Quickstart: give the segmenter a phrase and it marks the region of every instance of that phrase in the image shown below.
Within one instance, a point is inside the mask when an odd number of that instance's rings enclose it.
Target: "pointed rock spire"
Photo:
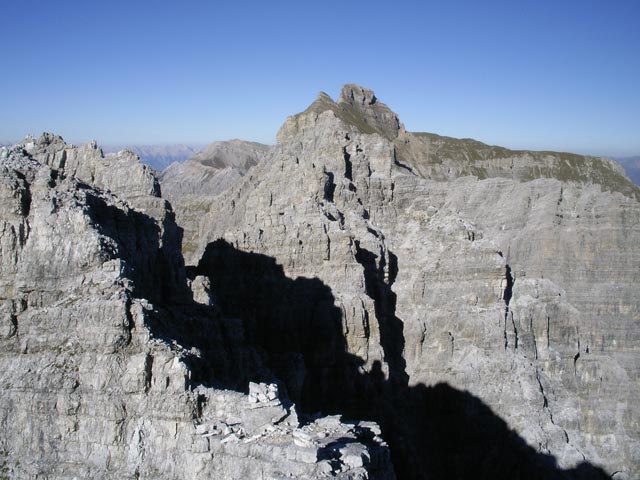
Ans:
[[[398,116],[383,103],[378,100],[373,91],[354,84],[347,84],[343,86],[337,102],[324,92],[320,92],[312,104],[306,109],[302,113],[289,117],[277,135],[278,142],[282,141],[300,128],[301,124],[308,120],[308,114],[319,114],[330,110],[343,122],[347,125],[355,128],[362,133],[367,134],[377,133],[389,140],[394,140],[405,129],[399,121]]]

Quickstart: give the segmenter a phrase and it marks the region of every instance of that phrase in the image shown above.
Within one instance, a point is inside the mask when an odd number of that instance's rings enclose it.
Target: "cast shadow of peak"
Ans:
[[[125,266],[125,274],[133,280],[134,295],[151,300],[155,304],[164,304],[187,301],[188,295],[184,274],[184,262],[179,250],[182,239],[182,229],[175,224],[173,212],[167,211],[165,216],[160,220],[133,208],[125,210],[118,206],[109,203],[90,186],[80,183],[79,188],[86,191],[87,215],[100,234],[114,242],[104,242],[102,246],[106,258],[120,258]]]
[[[244,340],[265,357],[268,366],[282,382],[289,397],[296,403],[305,402],[312,409],[342,403],[340,392],[327,388],[337,382],[345,383],[347,378],[354,376],[363,363],[361,359],[348,355],[346,342],[342,330],[342,313],[335,303],[335,299],[330,288],[318,279],[299,277],[293,280],[285,276],[283,268],[271,257],[239,250],[223,240],[218,240],[208,245],[203,256],[195,270],[190,275],[206,275],[210,280],[215,304],[225,317],[241,319]]]
[[[403,442],[417,441],[420,445],[417,454],[422,456],[422,466],[420,472],[408,472],[407,478],[442,479],[500,479],[523,480],[545,479],[554,480],[598,480],[610,478],[603,470],[585,462],[572,469],[564,470],[559,467],[554,456],[540,452],[533,448],[482,400],[468,392],[459,390],[445,383],[440,383],[432,386],[418,385],[406,389],[394,403],[403,408],[395,413],[401,416],[395,419],[393,437],[401,439],[397,446],[403,449]],[[404,462],[410,462],[410,458],[406,455]],[[407,420],[401,417],[410,412]],[[392,450],[392,458],[396,458]]]
[[[343,414],[344,419],[374,420],[381,425],[384,439],[389,443],[393,462],[398,478],[429,479],[506,479],[514,480],[555,479],[593,480],[609,478],[604,471],[587,463],[570,470],[561,470],[553,456],[540,453],[530,446],[481,400],[468,392],[458,390],[446,384],[409,386],[403,379],[404,371],[386,376],[380,362],[375,362],[369,372],[363,370],[364,360],[348,352],[341,312],[331,289],[317,278],[288,278],[273,257],[239,250],[222,239],[209,244],[197,267],[191,269],[190,276],[203,275],[209,277],[215,303],[225,317],[236,318],[242,325],[243,345],[258,353],[302,413]],[[376,314],[386,314],[386,322],[400,320],[392,316],[395,306],[392,295],[389,306],[381,302]],[[405,341],[400,326],[393,323],[386,341]],[[371,271],[367,289],[373,292],[375,279]],[[364,258],[362,267],[372,266],[371,259]],[[386,345],[384,350],[397,351],[393,346]],[[238,373],[242,368],[237,366],[231,369]],[[403,360],[396,363],[404,368]],[[207,334],[199,330],[196,335]]]

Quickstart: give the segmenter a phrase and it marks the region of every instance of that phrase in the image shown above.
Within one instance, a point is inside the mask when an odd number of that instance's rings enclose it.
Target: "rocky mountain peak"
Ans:
[[[301,411],[337,411],[378,420],[391,449],[398,478],[452,478],[450,464],[465,465],[454,478],[604,478],[600,464],[609,472],[630,472],[638,463],[638,431],[606,412],[597,420],[592,415],[598,405],[617,405],[617,398],[637,398],[638,393],[626,391],[635,364],[616,353],[622,344],[636,356],[638,341],[629,316],[637,294],[637,271],[626,266],[639,260],[630,242],[640,214],[635,196],[618,194],[628,190],[620,176],[599,159],[557,152],[514,151],[469,140],[405,132],[397,116],[369,90],[347,84],[336,101],[321,92],[306,110],[287,119],[268,158],[219,196],[198,223],[186,260],[208,283],[224,311],[257,328],[254,335]],[[604,251],[599,232],[605,222],[617,247]],[[625,415],[637,415],[628,406]]]
[[[314,102],[314,104],[318,103],[320,104],[324,103],[335,104],[334,100],[326,93],[326,92],[323,91],[319,92]]]
[[[320,115],[327,111],[331,111],[346,127],[363,134],[378,134],[389,140],[394,140],[404,129],[397,115],[376,97],[373,91],[354,84],[346,84],[342,89],[337,102],[324,92],[319,93],[313,103],[302,112],[289,117],[278,133],[277,138],[278,143],[284,142],[306,128],[315,128]]]
[[[219,169],[230,168],[239,168],[244,172],[257,163],[269,151],[269,146],[258,143],[234,139],[227,141],[218,141],[211,144],[188,160],[184,163],[190,163],[194,162]]]
[[[65,143],[62,137],[49,132],[43,132],[40,136],[36,141],[36,144],[40,145],[61,144]]]
[[[196,220],[204,215],[214,203],[213,198],[235,183],[246,174],[249,169],[265,158],[271,150],[271,146],[236,139],[234,140],[214,142],[184,162],[174,162],[162,171],[159,178],[162,185],[162,195],[169,200],[176,210],[178,221],[184,229],[183,248],[185,252],[193,250],[197,235]]]
[[[244,340],[244,325],[222,316],[218,306],[210,303],[207,279],[187,277],[180,253],[181,232],[168,205],[150,186],[155,173],[127,152],[103,156],[98,148],[67,146],[60,137],[46,135],[0,151],[0,407],[0,478],[151,478],[162,480],[181,478],[322,478],[343,473],[351,478],[394,480],[393,468],[379,426],[371,422],[342,422],[338,416],[310,417],[300,424],[296,409],[265,363],[258,363],[261,353]],[[37,405],[48,406],[34,414]]]
[[[377,102],[377,98],[372,90],[364,88],[355,84],[345,84],[342,88],[339,96],[338,103],[348,103],[354,106],[359,105],[373,105]]]
[[[337,103],[345,113],[360,117],[365,124],[377,133],[390,140],[395,139],[404,128],[401,124],[396,113],[391,110],[388,106],[378,100],[375,94],[372,90],[353,84],[345,84],[342,89],[339,97]]]

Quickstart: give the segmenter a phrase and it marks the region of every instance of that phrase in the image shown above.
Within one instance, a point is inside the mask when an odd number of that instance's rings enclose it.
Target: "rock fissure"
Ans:
[[[534,359],[537,360],[539,355],[538,351],[536,335],[535,331],[533,327],[533,315],[529,315],[529,330],[531,335],[534,352]]]
[[[334,173],[326,171],[323,173],[326,175],[327,179],[324,186],[324,197],[323,195],[324,200],[330,202],[334,203],[334,194],[336,187],[334,180]]]
[[[351,156],[347,151],[347,146],[343,147],[343,152],[344,166],[345,170],[344,177],[348,179],[349,181],[353,181],[353,166],[351,160]]]

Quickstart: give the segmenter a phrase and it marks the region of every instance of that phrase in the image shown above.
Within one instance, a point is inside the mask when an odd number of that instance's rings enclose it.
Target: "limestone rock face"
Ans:
[[[159,197],[156,178],[127,153],[103,157],[94,145],[77,148],[64,144],[60,138],[46,135],[0,151],[0,461],[2,478],[157,478],[317,478],[328,476],[343,478],[394,478],[387,448],[375,423],[354,421],[346,424],[336,417],[312,417],[301,427],[294,406],[261,360],[261,353],[246,341],[242,324],[235,319],[223,317],[218,309],[206,303],[207,281],[191,279],[198,302],[192,301],[180,252],[180,234],[168,204]],[[244,394],[253,378],[266,388],[266,402]]]
[[[139,197],[160,197],[159,183],[149,167],[140,163],[137,156],[131,152],[125,151],[105,156],[95,142],[91,142],[79,148],[65,143],[61,137],[44,132],[40,138],[36,139],[28,137],[22,144],[24,151],[38,161],[55,170],[62,170],[68,175],[76,178],[99,189],[112,191],[125,200],[132,201]]]
[[[640,471],[640,326],[638,299],[640,295],[640,192],[610,160],[561,153],[512,151],[473,141],[406,132],[398,117],[368,89],[346,84],[336,102],[323,93],[302,113],[287,118],[271,148],[238,142],[215,144],[202,156],[163,173],[162,193],[170,197],[176,210],[162,197],[156,175],[127,152],[104,156],[94,143],[76,148],[49,134],[0,150],[0,474],[10,478],[394,478],[391,460],[400,478],[634,479]]]
[[[640,282],[640,207],[638,191],[615,165],[605,160],[551,153],[508,153],[458,154],[454,149],[436,160],[422,155],[440,141],[406,133],[395,115],[368,90],[348,84],[336,103],[322,93],[307,110],[286,120],[268,157],[217,198],[216,207],[200,220],[199,247],[186,258],[200,275],[209,277],[212,293],[221,308],[240,318],[299,407],[311,411],[340,411],[378,419],[390,444],[396,470],[402,478],[469,478],[474,475],[496,478],[618,478],[634,478],[640,468],[640,435],[638,418],[640,346],[637,300]]]

